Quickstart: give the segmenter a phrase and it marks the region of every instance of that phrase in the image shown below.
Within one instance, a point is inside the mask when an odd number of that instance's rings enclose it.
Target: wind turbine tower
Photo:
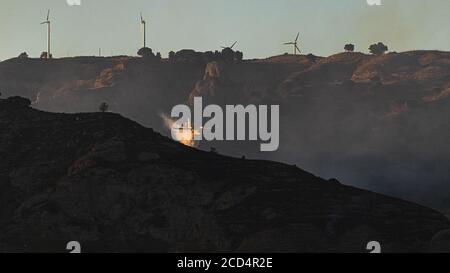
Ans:
[[[46,21],[42,22],[41,25],[47,24],[47,55],[47,59],[50,59],[51,57],[51,23],[49,18],[50,14],[50,10],[48,10],[47,17],[46,16]]]
[[[141,25],[143,29],[143,46],[145,49],[146,45],[146,22],[143,17],[142,12],[140,15],[141,21]]]
[[[298,33],[294,41],[292,42],[284,43],[284,45],[293,45],[294,50],[292,51],[294,51],[294,55],[297,55],[297,50],[299,54],[300,52],[301,54],[300,48],[298,46],[299,33]]]

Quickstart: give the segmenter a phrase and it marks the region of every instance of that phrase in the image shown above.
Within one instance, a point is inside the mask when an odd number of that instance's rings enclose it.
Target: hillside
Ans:
[[[391,252],[448,250],[449,242],[446,238],[450,223],[444,216],[433,210],[407,202],[343,185],[336,181],[326,181],[296,167],[268,161],[237,159],[196,150],[174,142],[117,114],[104,113],[58,114],[39,111],[31,108],[27,99],[16,97],[0,100],[0,224],[0,251],[64,251],[67,241],[77,240],[82,243],[84,251],[132,252],[139,251],[245,251],[268,252],[290,251],[309,252],[366,252],[365,246],[368,241],[377,240],[383,243],[383,251]]]
[[[102,101],[109,103],[111,110],[164,134],[169,134],[160,115],[169,113],[174,105],[191,101],[193,96],[203,96],[205,103],[226,104],[281,104],[281,129],[280,149],[273,153],[260,153],[257,144],[231,142],[199,143],[199,149],[209,150],[212,145],[223,154],[241,157],[275,160],[300,166],[323,177],[335,177],[352,185],[402,198],[447,211],[450,209],[450,172],[446,163],[450,158],[450,125],[447,121],[450,117],[450,53],[434,51],[413,51],[375,56],[358,53],[342,53],[327,57],[282,55],[260,60],[227,63],[173,62],[166,60],[157,63],[130,57],[100,58],[76,58],[48,60],[14,59],[0,63],[0,91],[6,96],[21,95],[33,100],[35,108],[57,112],[95,112]]]

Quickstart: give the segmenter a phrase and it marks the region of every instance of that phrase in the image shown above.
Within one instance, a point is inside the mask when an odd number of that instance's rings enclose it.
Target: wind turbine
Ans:
[[[41,25],[47,24],[47,59],[50,59],[51,57],[51,23],[49,19],[50,14],[50,10],[48,10],[47,17],[46,16],[46,21],[42,22]]]
[[[283,43],[285,44],[283,45],[293,45],[294,49],[294,55],[297,55],[297,50],[299,54],[300,52],[301,54],[301,51],[298,46],[299,33],[298,33],[294,41],[294,42]]]
[[[235,48],[234,47],[237,43],[237,41],[235,42],[229,47],[227,47],[221,46],[222,49],[227,49],[227,48],[231,49]]]
[[[144,49],[146,46],[146,22],[143,17],[142,12],[140,15],[141,23],[142,28],[143,26],[143,39]]]

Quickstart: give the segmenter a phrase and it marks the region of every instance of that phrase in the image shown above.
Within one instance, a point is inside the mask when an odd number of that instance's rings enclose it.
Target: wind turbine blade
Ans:
[[[237,43],[237,41],[235,42],[234,43],[230,48],[230,49],[234,49],[233,48]]]
[[[295,42],[297,42],[299,37],[299,32],[296,37]]]
[[[51,10],[48,10],[47,17],[47,23],[49,21],[50,11]]]
[[[296,45],[295,46],[299,53],[301,53],[301,52],[300,48]]]

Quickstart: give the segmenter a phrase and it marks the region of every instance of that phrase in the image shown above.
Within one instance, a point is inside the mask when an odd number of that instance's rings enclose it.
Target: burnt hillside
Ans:
[[[296,167],[268,161],[236,159],[193,149],[174,142],[119,115],[106,113],[58,114],[39,111],[29,107],[30,101],[17,97],[0,100],[0,251],[65,251],[65,243],[74,240],[82,242],[84,251],[159,251],[245,251],[268,252],[288,251],[309,252],[323,251],[350,252],[365,252],[366,242],[374,240],[382,242],[384,252],[441,250],[449,245],[444,236],[450,227],[449,221],[437,211],[397,199],[342,185],[336,181],[326,181]]]

